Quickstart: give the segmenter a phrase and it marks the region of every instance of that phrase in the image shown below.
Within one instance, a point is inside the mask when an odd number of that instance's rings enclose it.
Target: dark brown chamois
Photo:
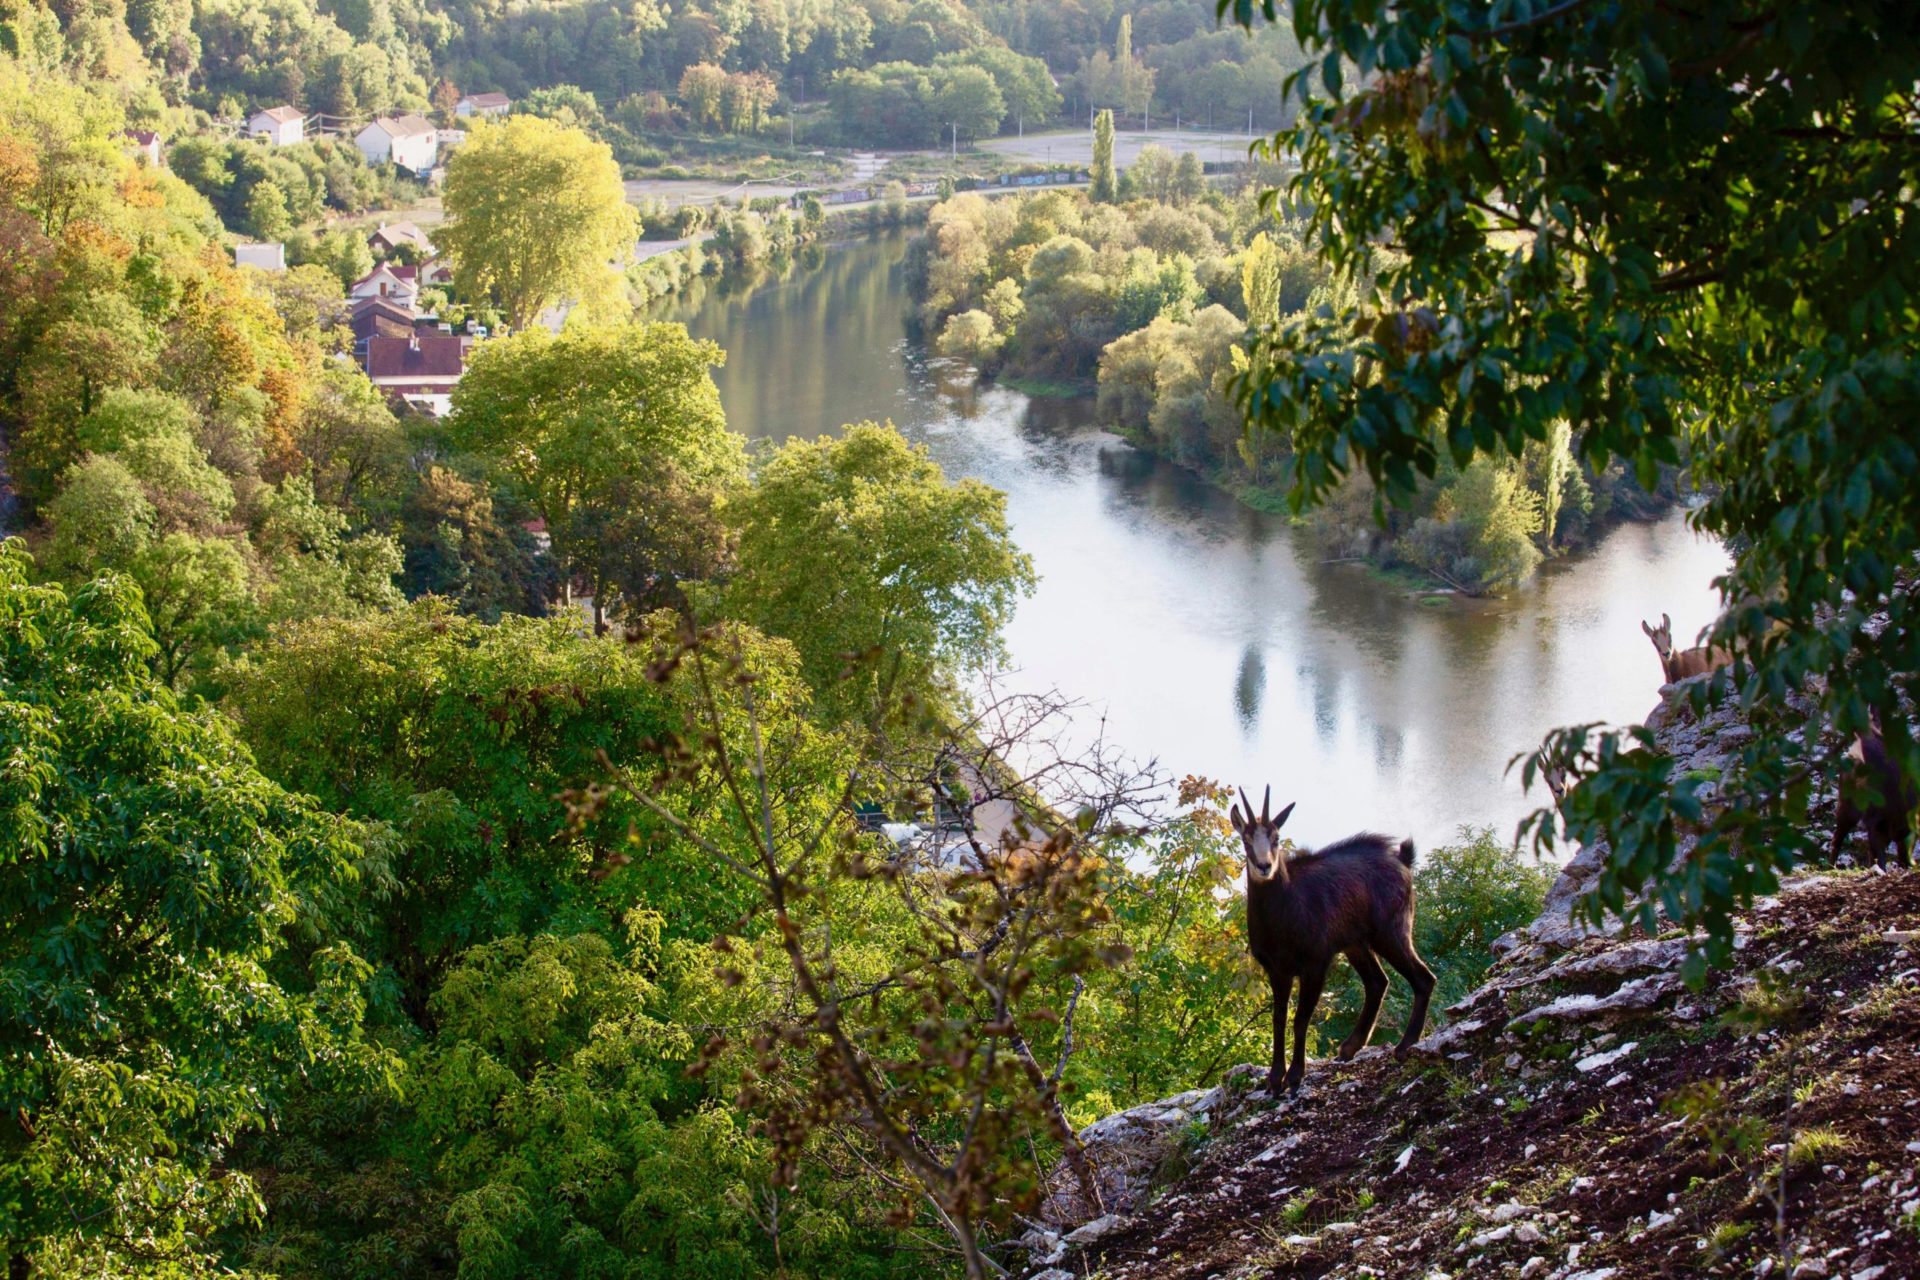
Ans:
[[[1877,711],[1871,715],[1871,730],[1857,734],[1846,755],[1852,768],[1842,779],[1836,811],[1831,856],[1836,860],[1856,825],[1863,828],[1871,846],[1872,861],[1876,867],[1882,865],[1890,844],[1897,864],[1910,867],[1911,818],[1916,804],[1914,789],[1908,784],[1886,748]]]
[[[1394,1053],[1403,1060],[1423,1029],[1435,978],[1416,952],[1413,941],[1415,852],[1411,839],[1395,846],[1388,836],[1360,833],[1319,851],[1284,856],[1277,834],[1295,806],[1291,803],[1276,817],[1269,818],[1270,787],[1257,819],[1244,792],[1229,816],[1246,849],[1248,933],[1252,955],[1267,973],[1273,993],[1273,1047],[1267,1087],[1277,1095],[1281,1086],[1288,1001],[1295,981],[1299,980],[1291,1068],[1285,1075],[1285,1088],[1297,1092],[1304,1075],[1306,1033],[1334,956],[1345,954],[1364,984],[1364,1004],[1353,1031],[1341,1045],[1338,1057],[1347,1061],[1370,1041],[1388,984],[1382,958],[1410,983],[1415,997],[1409,1023]]]

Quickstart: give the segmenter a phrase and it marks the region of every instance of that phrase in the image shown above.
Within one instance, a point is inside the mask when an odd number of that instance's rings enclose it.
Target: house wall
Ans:
[[[411,170],[423,172],[433,167],[437,156],[437,139],[432,133],[397,139],[392,145],[392,158],[394,163]]]

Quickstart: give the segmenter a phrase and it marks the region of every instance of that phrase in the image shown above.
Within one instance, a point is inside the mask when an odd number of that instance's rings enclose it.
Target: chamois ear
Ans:
[[[1671,627],[1670,616],[1663,612],[1662,619],[1662,630],[1671,632]]]
[[[1238,805],[1230,805],[1230,822],[1233,830],[1237,833],[1243,832],[1245,824]]]
[[[1654,635],[1654,629],[1644,619],[1641,624],[1644,633],[1651,639]]]
[[[1287,806],[1272,820],[1271,826],[1276,831],[1286,823],[1297,802],[1287,804]]]

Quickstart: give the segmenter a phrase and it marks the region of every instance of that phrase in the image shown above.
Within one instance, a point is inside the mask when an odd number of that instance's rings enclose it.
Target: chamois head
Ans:
[[[1278,833],[1295,807],[1291,802],[1277,816],[1269,817],[1271,790],[1270,785],[1263,796],[1263,804],[1258,819],[1254,817],[1252,806],[1242,789],[1240,793],[1241,806],[1230,806],[1230,820],[1234,829],[1241,837],[1246,850],[1249,878],[1252,883],[1266,883],[1282,870],[1285,855],[1279,848]]]
[[[1664,664],[1670,660],[1673,650],[1670,617],[1663,612],[1661,625],[1656,629],[1643,620],[1642,628],[1653,644],[1659,657]]]

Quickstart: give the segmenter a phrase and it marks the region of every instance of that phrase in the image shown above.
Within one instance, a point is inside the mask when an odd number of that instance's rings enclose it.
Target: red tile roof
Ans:
[[[468,340],[461,336],[419,336],[409,339],[376,336],[368,340],[367,371],[370,378],[377,380],[436,378],[458,378],[463,373]]]
[[[288,123],[305,119],[303,113],[298,109],[291,106],[278,106],[258,111],[255,115],[265,115],[279,123]]]

